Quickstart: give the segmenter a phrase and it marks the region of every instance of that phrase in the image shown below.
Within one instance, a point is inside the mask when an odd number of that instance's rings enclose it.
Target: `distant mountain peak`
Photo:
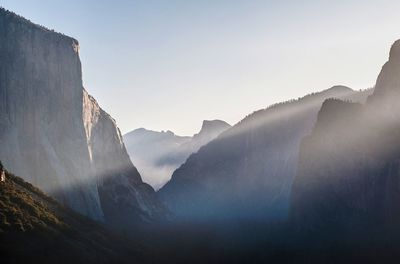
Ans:
[[[398,73],[400,72],[400,40],[395,41],[390,50],[389,56],[389,60],[385,63],[380,72],[376,82],[374,93],[369,97],[368,102],[374,104],[381,101],[384,104],[393,105],[397,105],[398,99],[400,96],[400,77]]]
[[[137,166],[145,180],[147,182],[157,189],[164,185],[170,178],[174,170],[180,166],[191,154],[197,152],[199,148],[216,138],[220,134],[231,127],[229,124],[221,120],[204,120],[200,131],[192,137],[188,136],[179,136],[169,130],[158,132],[141,128],[130,132],[124,135],[124,140],[131,159]]]
[[[224,130],[230,127],[230,126],[227,122],[220,120],[203,120],[202,126],[200,132],[196,135],[198,135],[210,132],[210,131],[219,130]]]
[[[342,85],[335,85],[325,91],[338,91],[336,92],[345,91],[350,92],[354,90],[350,88],[350,87]]]
[[[394,60],[400,62],[400,39],[398,40],[397,40],[392,44],[389,55],[389,61]]]
[[[148,131],[148,130],[142,127],[140,128],[138,128],[132,131],[132,132],[135,131]]]
[[[160,131],[163,133],[171,136],[175,136],[175,133],[170,130],[165,131],[164,129],[163,131]]]

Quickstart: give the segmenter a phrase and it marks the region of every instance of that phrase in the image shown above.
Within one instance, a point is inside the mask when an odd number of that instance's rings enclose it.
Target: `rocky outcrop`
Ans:
[[[326,101],[320,110],[317,123],[311,134],[303,140],[300,157],[298,174],[293,186],[291,215],[293,220],[300,226],[307,230],[323,230],[341,228],[347,231],[356,229],[361,232],[362,228],[375,228],[396,229],[400,218],[400,174],[400,73],[400,44],[398,40],[392,47],[389,60],[383,67],[376,83],[374,92],[363,105],[335,100]]]
[[[192,137],[184,136],[179,136],[170,131],[157,132],[140,128],[130,132],[123,136],[128,151],[132,161],[138,168],[145,181],[150,184],[156,189],[162,187],[170,178],[174,170],[178,168],[191,154],[197,152],[201,146],[206,144],[215,138],[221,133],[231,126],[225,122],[220,120],[204,120],[200,132]]]
[[[220,134],[231,127],[229,124],[224,121],[220,120],[204,120],[202,124],[201,130],[196,134],[193,137],[191,141],[186,148],[193,149],[192,153],[197,151],[200,147],[206,144],[217,137]]]
[[[325,99],[332,97],[347,98],[358,101],[364,100],[370,91],[366,91],[359,93],[343,86],[336,86],[325,91],[287,102],[274,105],[266,109],[258,111],[250,115],[231,128],[221,134],[217,138],[201,148],[198,152],[190,156],[184,164],[174,172],[172,178],[158,193],[161,198],[178,218],[199,219],[212,219],[216,218],[278,220],[286,219],[289,209],[289,198],[292,182],[296,172],[299,147],[302,138],[310,132],[315,122],[319,108]]]
[[[8,168],[77,211],[98,220],[108,220],[119,215],[109,207],[121,209],[121,212],[135,211],[135,218],[152,218],[161,206],[154,198],[154,191],[142,182],[139,174],[130,161],[115,121],[101,109],[92,97],[83,89],[81,67],[79,56],[79,45],[77,40],[49,30],[3,9],[0,10],[0,158]]]

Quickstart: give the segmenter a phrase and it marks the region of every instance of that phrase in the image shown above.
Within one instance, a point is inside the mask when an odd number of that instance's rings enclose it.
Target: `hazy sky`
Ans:
[[[356,89],[372,87],[381,67],[387,58],[390,46],[400,35],[400,1],[242,1],[228,0],[136,1],[64,0],[0,0],[0,5],[17,13],[37,23],[79,39],[83,72],[84,86],[116,120],[123,133],[141,127],[156,130],[170,130],[182,135],[191,135],[199,130],[203,119],[222,119],[233,124],[252,112],[276,102],[297,97],[338,84],[344,84]]]

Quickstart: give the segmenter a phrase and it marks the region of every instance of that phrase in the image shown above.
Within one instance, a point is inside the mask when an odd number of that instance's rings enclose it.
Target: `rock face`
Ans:
[[[132,161],[138,168],[145,181],[150,184],[156,189],[162,187],[170,178],[174,170],[178,168],[191,154],[198,151],[200,147],[206,144],[215,138],[221,133],[231,126],[225,122],[220,120],[204,120],[200,132],[192,137],[186,137],[175,135],[172,131],[160,132],[147,130],[143,128],[137,129],[124,135],[124,141]]]
[[[229,124],[224,121],[220,120],[204,120],[202,124],[202,126],[200,132],[194,135],[192,139],[186,148],[194,150],[191,152],[196,152],[200,147],[206,144],[217,137],[220,134],[231,127]]]
[[[310,132],[315,122],[319,108],[324,100],[331,97],[348,98],[356,100],[364,100],[370,91],[359,93],[343,86],[337,86],[322,92],[306,96],[300,99],[278,104],[263,110],[258,111],[248,116],[236,125],[224,132],[193,155],[178,169],[174,173],[171,180],[158,193],[161,198],[178,218],[197,219],[211,219],[215,218],[279,220],[287,218],[289,207],[289,198],[292,181],[296,173],[299,147],[302,138]]]
[[[73,209],[94,219],[101,220],[117,217],[110,207],[139,212],[136,216],[152,218],[160,206],[154,198],[154,191],[142,182],[139,174],[130,161],[115,121],[99,107],[93,98],[83,89],[81,67],[78,42],[74,39],[39,26],[4,9],[0,10],[0,157],[6,167],[42,189]]]
[[[319,113],[317,123],[312,133],[303,140],[301,150],[298,173],[293,187],[291,216],[295,222],[307,230],[326,230],[333,227],[348,230],[360,229],[366,226],[381,227],[387,229],[396,228],[400,219],[400,115],[400,40],[392,46],[389,60],[383,67],[378,77],[374,92],[364,105],[345,102],[337,100],[329,100],[324,103]]]

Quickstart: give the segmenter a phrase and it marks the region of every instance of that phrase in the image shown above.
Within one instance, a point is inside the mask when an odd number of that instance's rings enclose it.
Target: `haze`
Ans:
[[[355,89],[371,88],[381,67],[387,58],[387,51],[394,40],[400,38],[398,33],[400,1],[294,1],[212,1],[58,1],[31,1],[1,0],[0,5],[30,19],[34,22],[75,37],[80,41],[80,54],[83,66],[84,86],[116,120],[123,133],[141,127],[156,130],[171,130],[180,135],[191,135],[199,131],[202,119],[221,119],[233,124],[255,110],[283,100],[294,98],[338,84],[343,84]]]

